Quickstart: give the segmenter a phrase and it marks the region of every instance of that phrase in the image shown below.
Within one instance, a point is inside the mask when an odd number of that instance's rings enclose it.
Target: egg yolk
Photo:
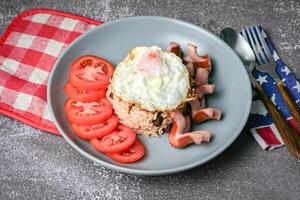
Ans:
[[[138,60],[136,64],[136,68],[139,72],[150,75],[154,75],[156,76],[160,74],[162,70],[163,66],[163,63],[161,55],[160,56],[159,52],[152,50],[144,52]]]

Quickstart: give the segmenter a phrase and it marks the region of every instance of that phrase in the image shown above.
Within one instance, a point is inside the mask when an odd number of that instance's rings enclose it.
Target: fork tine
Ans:
[[[241,31],[242,36],[243,36],[250,46],[253,51],[253,49],[252,45],[249,39],[250,37],[248,35],[247,29],[242,29],[242,33]],[[255,54],[256,65],[257,63],[259,66],[259,61],[257,59]]]
[[[269,60],[272,59],[272,53],[271,53],[269,48],[265,40],[265,37],[264,37],[262,32],[260,31],[258,26],[255,26],[256,31],[259,38],[261,42],[264,52],[266,56]]]
[[[257,50],[256,44],[255,43],[253,39],[253,35],[252,37],[251,33],[247,27],[246,32],[246,33],[250,42],[251,43],[249,43],[252,48],[253,52],[254,52],[256,59],[258,63],[258,65],[262,65],[264,63],[261,59]]]
[[[260,57],[261,58],[263,63],[261,64],[265,64],[269,62],[268,58],[267,58],[262,49],[262,46],[257,36],[257,32],[256,34],[254,27],[251,27],[250,30],[256,45],[256,47]]]
[[[252,50],[253,48],[250,41],[249,40],[249,36],[248,38],[247,33],[245,29],[242,29],[242,31],[240,33],[250,46]],[[258,63],[257,58],[256,60],[256,55],[255,57],[256,63]]]

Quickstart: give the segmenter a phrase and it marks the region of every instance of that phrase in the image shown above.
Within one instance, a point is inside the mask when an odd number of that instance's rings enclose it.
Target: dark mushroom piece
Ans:
[[[163,113],[159,112],[157,115],[156,119],[153,121],[154,126],[158,127],[161,126],[162,123],[164,118],[160,115]]]

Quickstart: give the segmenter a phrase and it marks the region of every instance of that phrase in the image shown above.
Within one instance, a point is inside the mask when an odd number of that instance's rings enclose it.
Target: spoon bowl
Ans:
[[[220,34],[220,38],[226,42],[236,53],[239,57],[245,66],[248,73],[253,71],[255,64],[255,56],[252,49],[251,48],[247,41],[239,34],[233,29],[231,28],[226,28],[222,30]]]

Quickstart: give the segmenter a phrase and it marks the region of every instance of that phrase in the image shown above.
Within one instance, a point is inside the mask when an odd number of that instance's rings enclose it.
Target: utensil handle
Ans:
[[[282,139],[290,153],[300,160],[300,134],[299,134],[293,130],[286,120],[276,108],[272,101],[269,99],[267,95],[259,84],[258,83],[255,87],[255,88],[257,92],[260,96],[268,111],[271,116],[274,123]]]
[[[278,81],[277,84],[277,86],[281,93],[284,99],[284,100],[289,108],[290,111],[293,117],[296,122],[298,127],[300,128],[300,110],[296,103],[294,101],[289,94],[284,85],[282,82],[283,81]]]

